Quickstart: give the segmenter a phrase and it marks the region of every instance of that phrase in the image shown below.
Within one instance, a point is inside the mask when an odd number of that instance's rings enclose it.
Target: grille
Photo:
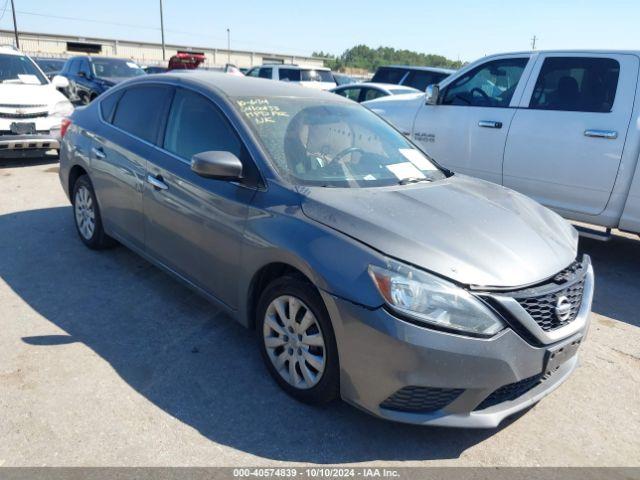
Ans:
[[[490,395],[479,405],[474,410],[482,410],[499,404],[508,401],[514,400],[528,392],[541,383],[544,379],[543,374],[539,374],[514,383],[503,386],[496,390]]]
[[[399,390],[385,400],[380,406],[382,408],[399,411],[417,413],[425,413],[434,412],[443,408],[449,404],[459,396],[465,390],[461,389],[450,389],[412,386],[408,386]]]
[[[548,332],[567,325],[575,319],[581,306],[584,289],[584,278],[570,286],[555,292],[540,296],[518,299],[520,304],[544,331]],[[564,320],[559,319],[556,314],[556,308],[559,298],[564,296],[568,299],[570,306],[570,315]]]
[[[0,118],[17,119],[29,119],[33,118],[46,117],[49,113],[46,111],[38,111],[40,112],[22,113],[14,113],[0,112]]]

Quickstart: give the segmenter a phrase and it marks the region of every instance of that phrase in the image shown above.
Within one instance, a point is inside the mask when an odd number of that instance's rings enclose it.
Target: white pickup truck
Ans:
[[[362,103],[395,125],[441,164],[454,171],[485,179],[522,192],[570,219],[606,227],[609,234],[611,227],[640,234],[640,89],[639,76],[640,52],[612,51],[537,51],[487,56],[467,66],[421,94],[382,98]]]

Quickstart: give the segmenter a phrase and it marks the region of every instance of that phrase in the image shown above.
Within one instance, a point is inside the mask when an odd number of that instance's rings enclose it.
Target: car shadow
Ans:
[[[35,166],[53,164],[58,163],[59,159],[58,155],[53,153],[47,153],[34,158],[0,158],[0,169]]]
[[[610,241],[605,242],[581,237],[579,247],[581,252],[590,255],[595,273],[595,292],[592,310],[601,315],[639,327],[640,322],[640,241],[635,238],[631,238],[621,235],[613,235]]]
[[[123,380],[151,402],[211,440],[251,454],[275,460],[332,464],[378,460],[418,460],[458,458],[465,450],[493,435],[498,430],[458,430],[420,427],[387,422],[368,415],[340,401],[321,407],[312,407],[297,402],[282,392],[270,378],[262,362],[254,334],[223,314],[190,290],[124,247],[98,252],[85,248],[77,237],[72,221],[70,207],[60,207],[0,215],[0,277],[30,307],[63,330],[66,334],[23,337],[21,341],[39,348],[51,348],[75,342],[82,342],[109,363]],[[517,420],[517,416],[503,423],[502,428]]]

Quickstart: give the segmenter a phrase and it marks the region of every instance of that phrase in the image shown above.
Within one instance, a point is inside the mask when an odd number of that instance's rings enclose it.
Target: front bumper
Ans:
[[[0,157],[22,157],[32,155],[39,155],[46,151],[54,149],[59,151],[60,145],[59,129],[57,132],[53,130],[47,134],[8,135],[0,135]]]
[[[480,428],[495,428],[502,420],[532,405],[558,387],[578,365],[577,355],[570,358],[549,375],[544,372],[549,349],[561,347],[581,340],[587,333],[593,293],[593,271],[590,264],[585,279],[583,299],[570,336],[548,344],[532,344],[509,327],[490,339],[475,338],[435,330],[415,325],[396,317],[383,308],[371,310],[323,292],[323,296],[335,329],[341,369],[341,394],[344,400],[368,412],[385,419],[414,424]],[[406,386],[456,392],[450,402],[437,410],[416,412],[385,408],[380,405]],[[483,402],[500,389],[525,382],[533,377],[541,380],[519,396],[483,408]]]

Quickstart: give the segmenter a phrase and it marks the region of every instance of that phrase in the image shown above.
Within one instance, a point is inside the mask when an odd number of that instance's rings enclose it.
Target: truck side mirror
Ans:
[[[440,94],[439,85],[435,84],[427,86],[425,98],[426,104],[431,105],[437,105],[439,98]]]

